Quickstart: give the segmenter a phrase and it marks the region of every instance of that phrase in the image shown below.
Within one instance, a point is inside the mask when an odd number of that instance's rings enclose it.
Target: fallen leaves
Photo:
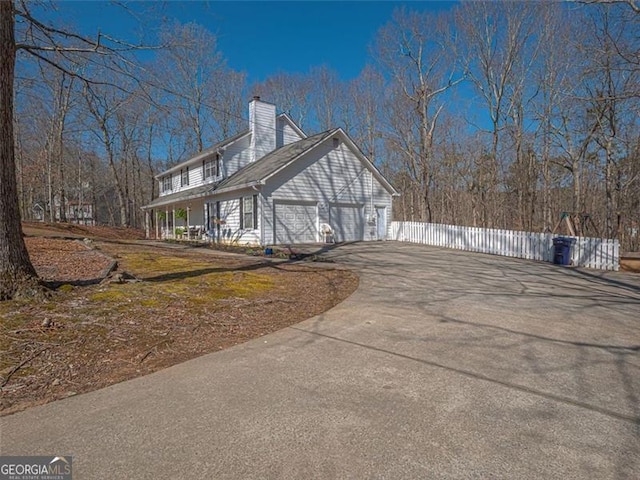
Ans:
[[[101,252],[118,259],[119,271],[129,272],[141,281],[66,288],[59,289],[52,298],[41,302],[1,302],[0,308],[0,414],[12,413],[30,406],[89,391],[164,368],[197,356],[232,346],[277,330],[324,312],[354,292],[358,282],[354,273],[320,264],[271,263],[259,258],[222,255],[207,249],[175,250],[135,243],[95,242],[99,251],[89,250],[77,241],[46,238],[27,238],[28,247],[40,273],[50,281],[69,282],[95,277],[106,265]]]

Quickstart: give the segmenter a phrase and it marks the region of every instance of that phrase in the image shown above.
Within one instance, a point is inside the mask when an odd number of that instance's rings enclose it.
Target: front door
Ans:
[[[377,240],[385,240],[386,238],[387,225],[386,212],[386,207],[376,207],[376,214],[377,236]]]

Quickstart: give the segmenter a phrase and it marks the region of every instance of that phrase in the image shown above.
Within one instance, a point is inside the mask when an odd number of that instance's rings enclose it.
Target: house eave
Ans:
[[[183,203],[188,201],[205,197],[215,197],[216,195],[253,188],[257,190],[264,185],[264,181],[254,181],[220,189],[216,189],[213,186],[209,189],[198,193],[177,198],[175,197],[171,198],[160,197],[146,205],[141,207],[142,210],[148,210],[175,204]],[[166,196],[171,197],[171,195]]]
[[[254,188],[260,187],[264,185],[264,180],[260,180],[256,181],[249,182],[242,184],[228,187],[224,187],[220,189],[215,189],[210,193],[214,196],[218,194],[227,193],[246,189],[250,188]]]
[[[148,210],[173,204],[177,204],[196,199],[205,197],[211,194],[213,190],[213,186],[210,186],[210,188],[189,194],[188,191],[184,192],[179,192],[175,194],[171,194],[164,196],[160,196],[148,204],[141,207],[142,210]],[[173,196],[184,193],[184,196]]]

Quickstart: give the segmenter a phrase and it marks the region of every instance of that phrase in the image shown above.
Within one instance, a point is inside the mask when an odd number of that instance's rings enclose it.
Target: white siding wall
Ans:
[[[222,242],[246,244],[260,244],[261,218],[261,209],[260,194],[258,197],[258,212],[257,216],[258,222],[257,228],[249,230],[248,229],[240,230],[240,201],[241,197],[254,195],[259,193],[252,189],[248,189],[240,192],[236,192],[207,199],[207,201],[213,202],[220,201],[221,219],[226,223],[220,227]]]
[[[276,136],[276,148],[279,148],[285,145],[301,140],[302,138],[290,125],[288,121],[281,117],[277,119]]]
[[[160,196],[167,195],[173,193],[175,193],[199,186],[203,184],[203,163],[202,159],[188,165],[189,171],[189,185],[182,187],[181,184],[181,171],[179,170],[172,172],[172,191],[163,192],[162,189],[163,182],[162,181],[162,176],[159,181],[159,186]],[[215,154],[212,154],[210,158],[215,158]],[[184,170],[186,167],[182,167]]]
[[[221,159],[221,164],[222,176],[218,179],[228,177],[244,166],[251,162],[250,141],[250,136],[248,135],[238,140],[226,148]],[[214,179],[203,180],[203,160],[210,160],[215,159],[216,153],[213,153],[204,159],[200,159],[188,165],[189,169],[189,187],[181,187],[181,181],[180,170],[172,172],[172,191],[162,192],[162,176],[158,182],[160,195],[161,196],[167,195],[203,185],[205,183],[212,183]]]
[[[250,140],[250,136],[246,136],[232,144],[225,150],[222,161],[222,167],[225,179],[251,162]]]
[[[371,173],[349,149],[342,143],[335,149],[330,141],[308,153],[268,182],[275,187],[265,191],[264,209],[265,213],[264,230],[265,243],[273,242],[273,199],[289,200],[314,201],[319,202],[319,211],[320,223],[329,223],[329,203],[354,204],[363,205],[366,223],[364,240],[375,240],[377,236],[375,223],[368,221],[375,217],[375,207],[387,207],[387,224],[391,224],[391,196]]]

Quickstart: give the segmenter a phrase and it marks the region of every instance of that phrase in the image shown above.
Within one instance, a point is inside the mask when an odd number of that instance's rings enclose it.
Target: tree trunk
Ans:
[[[13,129],[13,93],[16,49],[14,34],[13,2],[0,1],[0,78],[0,300],[6,300],[20,296],[35,295],[38,285],[36,272],[30,261],[22,233],[16,179],[15,151]]]
[[[580,164],[578,159],[574,157],[572,160],[571,168],[573,188],[573,196],[572,207],[574,212],[579,212],[582,210],[581,205],[582,201],[581,196],[581,177]]]
[[[610,137],[607,142],[605,151],[606,155],[605,174],[605,232],[606,238],[616,238],[616,235],[614,225],[616,223],[614,217],[614,196],[613,174],[612,170],[613,162],[612,141]]]

